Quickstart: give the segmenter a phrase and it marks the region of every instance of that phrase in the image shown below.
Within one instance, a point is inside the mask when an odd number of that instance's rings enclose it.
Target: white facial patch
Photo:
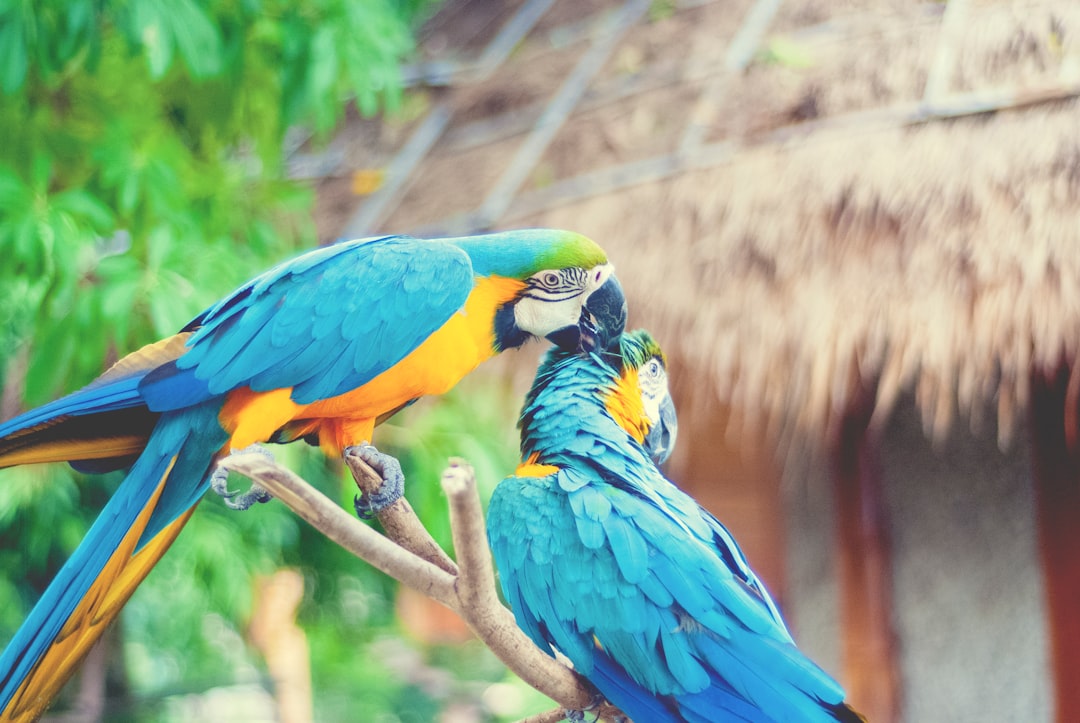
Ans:
[[[559,330],[579,323],[582,308],[589,295],[607,281],[613,270],[611,264],[604,264],[588,269],[576,267],[546,270],[535,273],[526,280],[527,288],[514,306],[515,325],[529,334],[542,337]]]
[[[555,301],[543,300],[525,296],[517,302],[514,308],[514,315],[517,326],[527,333],[542,337],[560,329],[577,324],[579,320],[584,297],[578,296]]]
[[[614,271],[614,266],[609,263],[596,266],[588,271],[588,277],[585,288],[585,293],[586,297],[599,288],[610,278]]]
[[[638,381],[645,413],[651,424],[658,424],[662,415],[660,410],[662,402],[668,393],[668,382],[666,370],[658,359],[652,358],[645,363],[639,370]]]

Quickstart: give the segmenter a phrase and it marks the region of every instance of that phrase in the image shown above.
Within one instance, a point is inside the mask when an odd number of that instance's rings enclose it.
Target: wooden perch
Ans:
[[[430,535],[420,522],[410,504],[404,497],[400,498],[379,512],[377,516],[388,537],[400,546],[452,575],[458,575],[458,567],[454,562]],[[382,477],[358,456],[346,454],[344,459],[349,468],[358,487],[364,495],[377,493],[383,482]]]
[[[444,604],[463,618],[476,635],[521,679],[562,706],[563,711],[553,711],[528,719],[532,721],[560,720],[566,710],[587,710],[595,703],[596,693],[580,676],[535,646],[516,624],[512,614],[498,599],[483,518],[472,468],[462,460],[452,460],[442,477],[442,486],[449,499],[453,539],[459,563],[455,565],[425,529],[406,500],[400,498],[377,515],[388,536],[384,536],[345,511],[298,476],[260,454],[234,454],[220,464],[255,481],[334,542],[400,582]],[[350,455],[345,458],[361,491],[373,491],[383,482],[380,476],[360,459]],[[610,719],[622,713],[606,703],[594,711],[602,719]]]

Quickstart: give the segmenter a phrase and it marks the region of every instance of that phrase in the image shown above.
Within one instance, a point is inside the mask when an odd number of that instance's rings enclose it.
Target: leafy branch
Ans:
[[[596,694],[580,676],[539,649],[517,626],[512,614],[498,599],[480,504],[472,468],[463,460],[452,458],[440,481],[449,499],[453,545],[459,561],[457,565],[434,541],[403,497],[377,514],[387,536],[383,536],[351,515],[294,473],[259,454],[232,455],[222,461],[223,466],[254,480],[328,538],[381,571],[454,610],[493,653],[524,681],[563,707],[528,718],[527,723],[562,720],[567,710],[585,710],[595,704]],[[361,492],[375,492],[383,482],[379,474],[357,457],[347,454],[345,459]],[[605,720],[622,714],[617,709],[605,703],[595,712]]]

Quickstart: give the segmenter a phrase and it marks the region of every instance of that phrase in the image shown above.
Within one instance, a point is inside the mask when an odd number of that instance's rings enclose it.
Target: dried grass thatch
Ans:
[[[1080,339],[1080,141],[1075,103],[1055,107],[746,150],[724,166],[581,203],[530,219],[530,223],[575,227],[603,241],[615,259],[632,304],[632,322],[660,330],[665,341],[720,399],[775,426],[794,422],[804,429],[826,431],[852,391],[853,376],[877,381],[878,416],[885,417],[901,390],[913,387],[930,436],[941,440],[958,410],[977,423],[987,400],[997,400],[999,439],[1006,443],[1028,399],[1029,373],[1075,357]]]

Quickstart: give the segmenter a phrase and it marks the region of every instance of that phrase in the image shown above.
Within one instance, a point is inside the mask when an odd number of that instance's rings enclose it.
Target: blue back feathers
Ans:
[[[473,273],[467,254],[450,244],[399,237],[388,237],[345,242],[306,254],[262,274],[193,321],[188,353],[146,377],[140,391],[153,411],[183,408],[245,385],[259,392],[293,386],[293,400],[302,404],[337,396],[364,384],[402,359],[462,307],[473,286]]]
[[[558,469],[546,477],[509,477],[496,488],[488,512],[489,537],[504,592],[520,625],[542,649],[556,648],[613,703],[636,720],[661,721],[771,720],[778,721],[859,720],[844,704],[842,688],[796,648],[776,607],[725,527],[662,475],[639,444],[608,414],[603,399],[613,392],[623,365],[641,364],[625,343],[623,358],[613,366],[602,358],[551,351],[541,366],[520,417],[523,458]]]

